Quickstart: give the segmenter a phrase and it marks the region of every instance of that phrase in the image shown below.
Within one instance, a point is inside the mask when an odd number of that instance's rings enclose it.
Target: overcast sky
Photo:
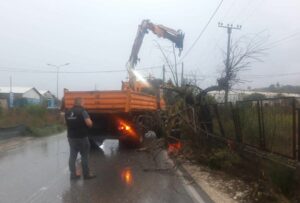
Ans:
[[[180,29],[185,32],[184,50],[182,56],[193,43],[220,2],[219,0],[96,0],[1,0],[0,5],[0,86],[9,86],[9,76],[13,76],[13,86],[34,86],[39,89],[48,89],[56,93],[56,73],[37,73],[41,71],[56,71],[53,67],[47,66],[48,63],[56,65],[71,63],[60,70],[65,72],[88,71],[125,70],[123,72],[83,74],[65,73],[60,74],[60,92],[64,86],[72,90],[98,90],[121,89],[121,80],[126,80],[127,75],[125,66],[129,56],[138,25],[143,19],[150,19],[153,23],[162,24],[175,30]],[[254,63],[250,69],[242,73],[241,78],[249,82],[235,87],[239,88],[268,86],[273,83],[300,85],[299,57],[300,37],[300,0],[224,0],[217,14],[195,46],[184,59],[185,73],[197,75],[200,87],[206,87],[215,84],[220,71],[223,67],[223,52],[226,48],[227,38],[226,30],[218,27],[218,22],[243,25],[242,29],[233,31],[232,37],[233,41],[242,36],[261,32],[268,37],[268,44],[284,39],[270,48],[262,63]],[[136,68],[155,67],[142,72],[145,75],[152,74],[157,77],[161,77],[162,70],[156,67],[164,63],[161,53],[156,47],[155,40],[167,49],[172,44],[167,40],[159,39],[151,33],[145,37],[139,56],[141,60]]]

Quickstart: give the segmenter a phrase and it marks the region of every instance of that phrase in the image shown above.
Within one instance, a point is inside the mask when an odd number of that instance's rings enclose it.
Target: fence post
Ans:
[[[233,107],[232,103],[230,103],[231,105],[230,104],[232,111],[233,119],[234,123],[236,136],[235,136],[237,141],[240,143],[242,143],[242,136],[240,123],[239,114],[238,102],[237,101],[234,109],[234,105]]]
[[[298,115],[298,119],[297,117],[298,121],[298,127],[297,125],[298,131],[298,137],[297,135],[298,143],[297,149],[298,151],[298,160],[300,163],[300,109],[297,109]]]
[[[220,117],[218,109],[218,104],[215,104],[214,107],[217,118],[218,123],[219,125],[220,131],[223,137],[225,137],[225,133],[224,130]]]
[[[297,160],[295,159],[297,158],[296,155],[297,157],[296,148],[296,133],[297,135],[296,126],[296,115],[297,117],[296,112],[296,100],[297,99],[293,98],[292,105],[292,111],[293,117],[292,115],[293,121],[293,130],[292,145],[293,155],[293,159]]]
[[[260,103],[261,118],[262,132],[262,144],[264,149],[266,149],[266,145],[265,130],[265,126],[264,117],[264,113],[263,108],[264,108],[263,104],[263,100],[261,100]]]
[[[262,102],[259,101],[261,100],[257,100],[257,107],[258,117],[259,133],[259,138],[260,144],[259,142],[261,149],[265,149],[264,131],[264,127],[263,123],[264,121],[263,117]]]

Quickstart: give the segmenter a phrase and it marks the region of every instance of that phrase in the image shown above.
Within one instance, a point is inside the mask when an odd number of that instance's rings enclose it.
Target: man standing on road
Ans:
[[[68,140],[70,148],[69,167],[70,171],[70,179],[74,180],[80,178],[80,175],[76,173],[76,167],[75,163],[77,158],[78,152],[80,153],[82,166],[83,176],[84,179],[91,179],[97,176],[91,174],[89,170],[89,157],[90,145],[87,132],[89,127],[90,128],[94,125],[89,115],[86,110],[82,107],[82,103],[80,98],[76,98],[74,106],[70,109],[65,112],[65,118],[67,126],[67,132]]]

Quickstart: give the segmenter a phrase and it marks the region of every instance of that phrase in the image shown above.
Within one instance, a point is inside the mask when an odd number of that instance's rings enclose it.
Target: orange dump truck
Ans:
[[[174,43],[175,47],[179,49],[179,54],[182,52],[184,35],[180,29],[176,31],[170,28],[160,25],[153,24],[148,20],[143,20],[141,24],[138,27],[137,33],[127,65],[127,69],[130,81],[122,83],[122,90],[118,91],[66,91],[64,94],[64,105],[67,110],[72,107],[75,98],[81,98],[83,102],[83,105],[90,115],[94,123],[94,125],[90,132],[91,138],[98,147],[101,144],[105,138],[114,137],[118,136],[120,141],[138,143],[142,142],[145,131],[156,128],[157,120],[157,111],[164,107],[164,103],[161,97],[159,87],[146,85],[147,81],[135,70],[135,66],[139,60],[138,55],[140,49],[145,35],[150,31],[159,37],[167,39]],[[147,88],[152,91],[155,96],[142,93]]]
[[[142,128],[145,124],[145,117],[147,113],[147,118],[158,110],[163,102],[163,100],[159,101],[157,97],[129,90],[122,90],[118,91],[66,91],[64,94],[64,105],[65,109],[70,109],[74,104],[75,98],[81,98],[83,106],[89,113],[94,123],[93,127],[89,132],[92,145],[100,146],[105,138],[117,138],[121,141],[132,144],[140,144],[143,140],[143,135],[146,128]]]

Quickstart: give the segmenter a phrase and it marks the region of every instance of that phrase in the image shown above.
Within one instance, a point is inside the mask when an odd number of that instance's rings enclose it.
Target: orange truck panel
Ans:
[[[89,112],[98,113],[109,113],[126,112],[124,113],[135,111],[154,111],[158,109],[158,105],[157,102],[156,97],[149,95],[137,92],[132,91],[129,90],[125,91],[71,91],[65,92],[64,97],[64,104],[67,109],[71,108],[74,104],[74,98],[82,98],[83,107]]]

